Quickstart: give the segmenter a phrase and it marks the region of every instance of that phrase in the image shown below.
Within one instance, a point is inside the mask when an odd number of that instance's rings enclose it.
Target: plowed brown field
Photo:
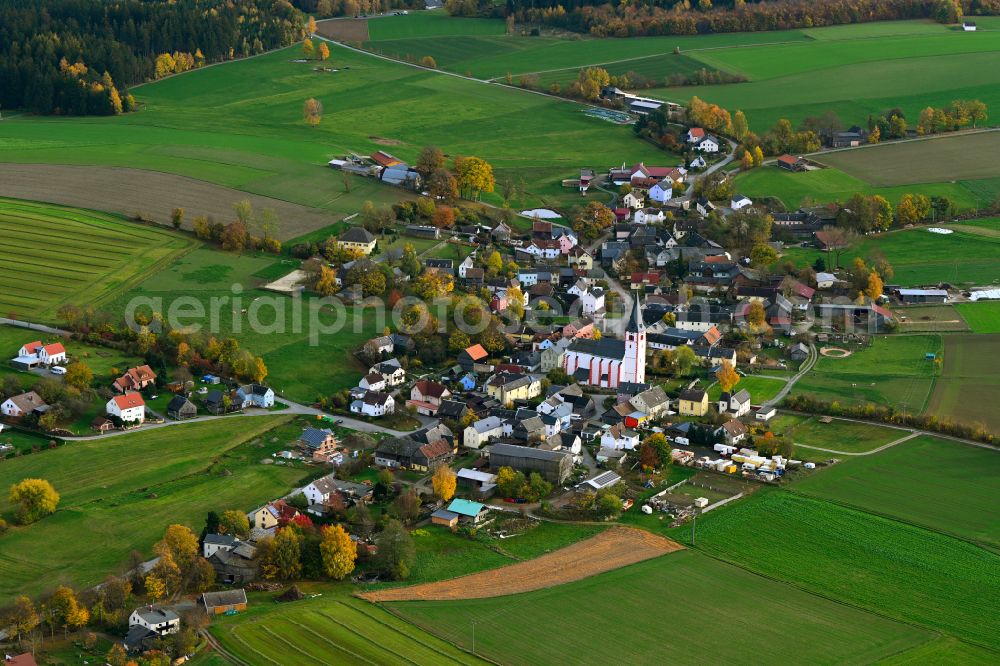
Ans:
[[[624,527],[614,527],[588,539],[534,559],[449,580],[406,587],[369,592],[360,596],[372,602],[382,602],[416,600],[451,600],[489,598],[526,592],[571,582],[682,549],[681,545],[673,541],[641,530]]]

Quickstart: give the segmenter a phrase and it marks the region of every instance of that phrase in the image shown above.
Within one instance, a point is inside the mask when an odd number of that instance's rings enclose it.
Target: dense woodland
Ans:
[[[127,92],[127,86],[194,68],[208,63],[246,56],[294,43],[304,36],[304,16],[286,0],[0,0],[0,107],[21,108],[37,114],[107,115],[134,110],[135,104]]]
[[[363,14],[376,14],[397,9],[407,9],[422,10],[426,6],[424,0],[292,0],[293,5],[304,12],[314,15],[318,18],[324,18],[342,16],[355,16]]]
[[[511,15],[518,23],[533,24],[605,37],[620,37],[654,35],[682,35],[711,33],[765,31],[889,20],[928,18],[950,23],[961,19],[965,15],[1000,13],[1000,0],[775,0],[770,2],[749,0],[648,0],[641,3],[609,2],[605,0],[508,0],[505,6],[495,6],[485,0],[447,0],[445,6],[452,15]]]

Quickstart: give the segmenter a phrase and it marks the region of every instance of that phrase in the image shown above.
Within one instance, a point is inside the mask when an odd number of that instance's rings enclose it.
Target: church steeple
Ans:
[[[633,300],[633,305],[629,320],[625,330],[626,333],[638,333],[644,331],[645,327],[640,306],[638,293]]]

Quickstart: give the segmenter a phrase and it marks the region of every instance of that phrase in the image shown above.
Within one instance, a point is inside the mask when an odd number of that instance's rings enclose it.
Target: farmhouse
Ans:
[[[795,172],[805,170],[805,162],[800,158],[787,154],[783,154],[777,158],[776,165],[780,168]]]
[[[375,449],[375,461],[376,465],[392,468],[412,469],[419,471],[428,471],[432,466],[450,461],[454,453],[452,446],[443,438],[430,443],[425,443],[408,438],[390,438],[381,441]]]
[[[130,651],[138,651],[160,638],[176,633],[180,630],[180,618],[174,611],[150,605],[136,609],[129,617],[129,630],[124,641],[126,649]]]
[[[686,137],[686,141],[689,143],[697,143],[704,139],[706,135],[705,129],[698,127],[693,127],[688,130]]]
[[[220,549],[207,558],[215,571],[217,580],[222,584],[229,585],[250,583],[257,579],[259,572],[259,565],[255,558],[257,548],[250,543],[237,541],[233,549]]]
[[[336,243],[337,247],[346,250],[360,252],[361,254],[368,255],[374,250],[376,243],[376,239],[374,235],[362,227],[352,227],[336,238]]]
[[[110,416],[115,417],[128,424],[142,424],[145,418],[145,404],[140,394],[136,393],[130,393],[120,396],[115,396],[106,404],[106,411]]]
[[[544,450],[523,446],[504,444],[494,444],[489,450],[489,462],[491,470],[495,472],[504,466],[523,472],[527,475],[533,472],[537,472],[550,482],[557,484],[562,484],[572,471],[572,454],[565,452]]]
[[[407,406],[412,406],[421,414],[432,416],[436,414],[442,400],[451,396],[451,392],[443,385],[437,382],[430,380],[418,380],[411,389],[410,398],[407,402]]]
[[[113,385],[114,390],[123,393],[130,391],[139,391],[155,383],[156,373],[147,365],[144,365],[136,367],[130,368],[120,377],[114,380]]]
[[[19,418],[32,413],[36,413],[41,414],[48,410],[48,406],[35,391],[30,391],[9,398],[0,405],[0,411],[3,415],[8,417]]]
[[[861,145],[862,139],[861,133],[856,131],[842,131],[834,134],[832,142],[832,147],[836,148],[855,147]]]
[[[258,384],[241,385],[236,391],[236,404],[244,409],[252,407],[267,409],[274,406],[274,401],[275,395],[273,390],[268,387]]]
[[[708,135],[698,141],[693,142],[696,149],[706,153],[718,153],[720,149],[720,141],[715,137],[711,135]]]

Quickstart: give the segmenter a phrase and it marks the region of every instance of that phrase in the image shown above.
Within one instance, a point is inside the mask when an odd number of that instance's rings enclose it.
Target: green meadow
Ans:
[[[974,333],[1000,333],[1000,301],[982,301],[980,302],[958,303],[955,307]]]
[[[565,663],[568,655],[578,664],[627,663],[631,664],[698,663],[709,651],[715,664],[744,664],[748,654],[767,653],[770,660],[816,663],[869,663],[926,642],[930,632],[824,599],[687,549],[578,581],[528,593],[497,598],[456,601],[415,601],[386,604],[387,608],[421,628],[494,661],[511,665]],[[714,618],[725,618],[726,639],[708,639],[704,627]],[[557,617],[561,626],[586,627],[586,631],[569,633],[553,630],[552,619]]]
[[[5,316],[33,320],[52,320],[62,304],[99,303],[137,283],[145,275],[156,270],[197,245],[194,241],[168,231],[141,226],[114,215],[18,200],[0,199],[0,309]]]
[[[1000,334],[953,334],[944,337],[944,360],[942,373],[935,384],[935,389],[927,411],[940,417],[969,425],[980,426],[991,433],[1000,434],[1000,413],[995,409],[985,408],[983,403],[994,405],[1000,396],[1000,357],[995,353],[1000,347]]]
[[[584,115],[578,105],[525,92],[416,69],[331,45],[332,55],[325,64],[337,71],[315,71],[315,62],[294,62],[302,52],[294,47],[247,60],[206,68],[133,89],[143,108],[141,112],[112,118],[36,118],[21,116],[5,120],[0,127],[0,161],[112,165],[171,172],[343,214],[356,212],[368,194],[344,198],[342,178],[324,165],[332,158],[350,152],[365,154],[381,149],[413,161],[423,146],[435,143],[449,155],[478,155],[492,163],[499,177],[524,178],[529,193],[523,204],[541,202],[532,192],[578,174],[581,166],[603,167],[615,163],[663,160],[663,152],[634,138],[630,129]],[[324,104],[323,121],[316,127],[308,127],[302,118],[303,102],[313,96]],[[390,198],[397,190],[379,187]]]
[[[798,447],[806,449],[797,454],[802,457],[825,458],[824,452],[810,449],[823,449],[851,454],[868,452],[906,436],[907,431],[866,423],[837,419],[827,423],[819,422],[818,417],[795,414],[781,414],[770,423],[772,431],[789,439]]]
[[[294,439],[302,426],[293,423],[271,433],[272,429],[288,421],[282,417],[233,417],[225,419],[178,425],[81,442],[71,442],[57,449],[19,457],[0,464],[0,489],[26,478],[37,477],[49,480],[62,497],[56,513],[26,527],[13,527],[0,538],[0,605],[9,601],[17,594],[37,595],[62,583],[85,588],[124,568],[133,549],[148,555],[168,524],[181,523],[199,531],[207,511],[234,508],[248,511],[267,500],[285,493],[309,474],[304,467],[262,465],[258,462]],[[0,495],[0,512],[10,514],[5,492]]]
[[[747,500],[708,515],[698,522],[697,544],[700,550],[764,575],[792,583],[795,587],[850,605],[994,649],[1000,622],[993,611],[1000,588],[1000,555],[959,539],[840,505],[780,491],[760,491]],[[913,497],[920,497],[921,483],[912,483]],[[963,486],[949,485],[958,494]]]
[[[1000,547],[1000,509],[995,500],[1000,492],[1000,456],[997,451],[928,436],[921,436],[872,455],[850,458],[795,482],[793,488],[796,492],[849,505],[985,544],[995,548]]]

